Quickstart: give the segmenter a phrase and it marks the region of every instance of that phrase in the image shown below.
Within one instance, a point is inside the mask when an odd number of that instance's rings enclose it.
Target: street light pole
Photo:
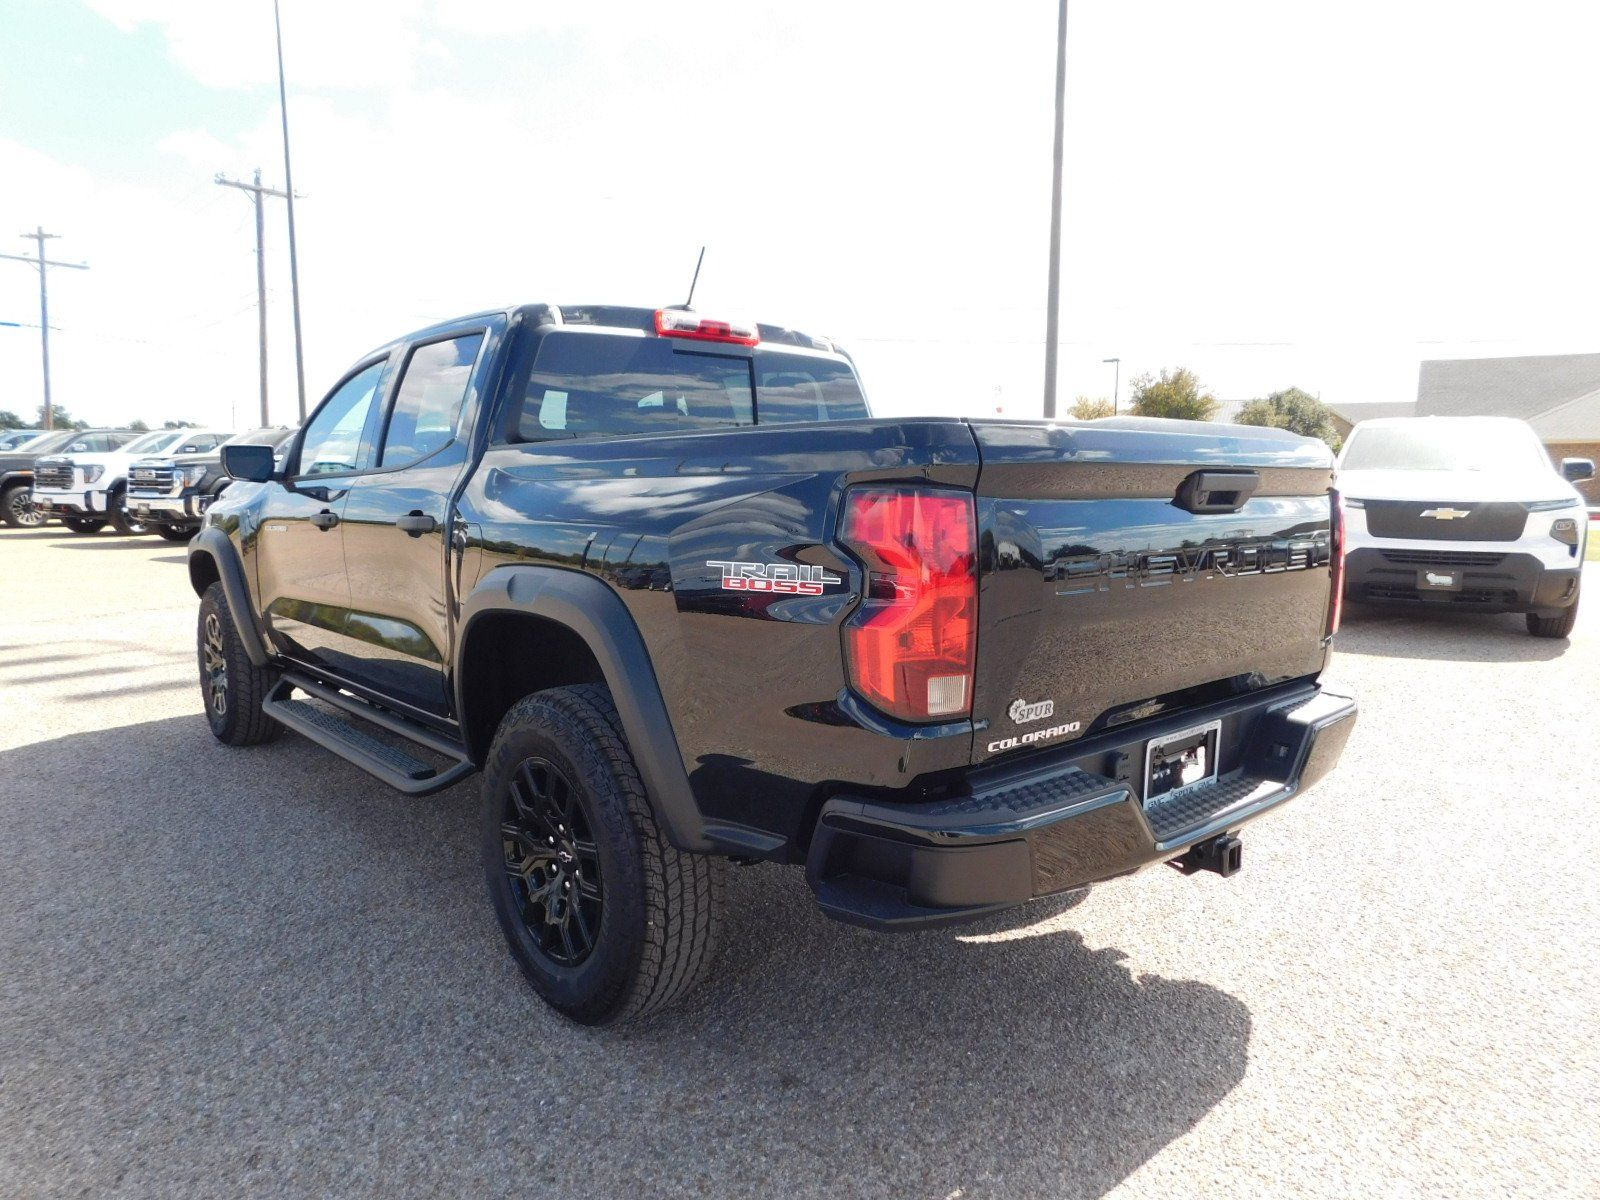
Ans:
[[[294,200],[281,28],[278,0],[273,0],[284,152],[291,288],[299,416],[302,426],[306,417],[306,402],[301,319],[298,278]]]
[[[1116,364],[1114,372],[1113,411],[1114,416],[1118,414],[1118,407],[1120,387],[1120,357],[1102,359],[1102,362]]]
[[[26,262],[37,266],[40,279],[40,320],[43,388],[43,408],[44,424],[47,431],[54,429],[50,376],[47,268],[54,266],[75,269],[88,269],[87,264],[58,262],[45,257],[45,242],[59,236],[44,231],[39,225],[34,232],[19,235],[26,239],[36,240],[37,246],[37,257],[0,254],[0,258]]]
[[[1048,419],[1054,418],[1056,411],[1056,385],[1059,326],[1059,268],[1060,258],[1066,47],[1068,0],[1060,0],[1059,9],[1055,94],[1055,106],[1051,216],[1047,297],[1047,319],[1043,416]]]

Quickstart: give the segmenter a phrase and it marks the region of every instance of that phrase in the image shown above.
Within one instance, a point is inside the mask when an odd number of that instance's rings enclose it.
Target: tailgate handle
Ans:
[[[1178,488],[1174,501],[1177,506],[1192,513],[1226,513],[1237,512],[1249,501],[1261,481],[1259,475],[1253,471],[1197,471],[1188,476]]]

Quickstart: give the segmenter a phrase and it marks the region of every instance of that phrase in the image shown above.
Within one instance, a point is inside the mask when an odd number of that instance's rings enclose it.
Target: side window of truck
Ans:
[[[513,426],[516,439],[523,442],[744,426],[754,422],[750,364],[747,358],[682,350],[667,339],[558,331],[544,336]]]
[[[386,364],[385,360],[371,364],[348,379],[333,393],[307,424],[299,452],[296,474],[301,476],[354,471],[361,467],[361,438]]]
[[[434,453],[452,441],[473,368],[484,339],[480,332],[469,335],[418,345],[411,351],[387,419],[378,462],[379,467],[392,467],[414,462]]]
[[[870,416],[858,379],[849,364],[840,360],[799,354],[760,350],[755,357],[757,384],[757,413],[759,424],[770,424],[820,421],[865,420]]]

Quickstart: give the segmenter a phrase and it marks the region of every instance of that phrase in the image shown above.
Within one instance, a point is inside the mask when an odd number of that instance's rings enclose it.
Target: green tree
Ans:
[[[166,430],[173,430],[197,427],[196,423],[188,420],[169,420],[164,422],[162,428]]]
[[[129,422],[127,428],[132,431],[139,432],[146,432],[150,430],[148,424],[141,420],[136,420]]]
[[[1342,440],[1331,410],[1317,398],[1297,387],[1291,387],[1251,401],[1244,405],[1235,419],[1240,424],[1281,428],[1309,437],[1319,438],[1337,451]]]
[[[1109,399],[1079,395],[1069,409],[1069,415],[1078,420],[1090,420],[1107,417],[1114,415],[1113,402]]]
[[[89,423],[74,419],[64,407],[58,404],[52,404],[53,421],[49,423],[57,430],[81,429],[89,428]],[[41,427],[45,425],[45,410],[42,404],[38,408],[38,423]]]
[[[19,415],[9,410],[0,410],[0,429],[15,429],[32,428]]]
[[[1202,421],[1211,419],[1219,406],[1215,398],[1203,389],[1197,376],[1186,367],[1173,370],[1163,369],[1157,377],[1146,373],[1132,381],[1132,412],[1140,416]]]

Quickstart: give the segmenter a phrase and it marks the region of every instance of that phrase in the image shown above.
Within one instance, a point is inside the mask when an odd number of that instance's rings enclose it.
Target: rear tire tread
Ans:
[[[615,1024],[643,1017],[676,1003],[701,980],[716,955],[727,864],[721,859],[679,851],[669,842],[658,825],[629,750],[619,717],[608,690],[603,685],[585,684],[551,689],[522,698],[506,715],[501,727],[524,723],[544,725],[538,710],[545,706],[558,707],[588,733],[589,746],[602,758],[615,784],[640,849],[645,923],[637,968],[609,995],[594,996],[585,1013],[568,1013],[576,1019],[599,1024]],[[615,819],[614,813],[602,812],[603,819]]]

